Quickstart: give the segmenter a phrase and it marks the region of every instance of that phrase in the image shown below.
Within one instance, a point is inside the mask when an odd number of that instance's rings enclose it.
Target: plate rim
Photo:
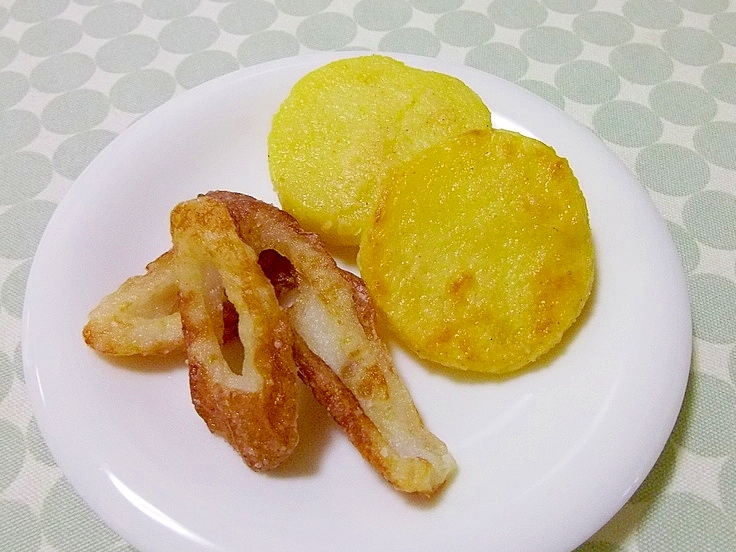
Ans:
[[[32,262],[28,278],[23,309],[21,342],[23,354],[23,368],[34,416],[38,417],[43,406],[42,387],[29,350],[32,312],[31,297],[40,277],[37,266],[38,251],[42,254],[48,240],[47,233],[52,232],[64,217],[76,198],[84,193],[82,184],[97,164],[104,162],[124,141],[133,139],[138,128],[147,125],[155,125],[158,120],[225,86],[234,85],[241,80],[248,80],[273,71],[287,71],[294,68],[310,67],[336,59],[370,54],[366,52],[340,52],[332,53],[304,54],[240,69],[183,92],[139,119],[121,133],[89,164],[72,185],[53,214],[42,236]],[[480,77],[502,83],[506,87],[511,87],[523,100],[539,106],[554,119],[560,119],[590,140],[595,140],[619,167],[630,176],[629,182],[636,182],[635,178],[611,149],[586,127],[555,106],[536,96],[522,87],[468,66],[454,64],[432,58],[400,54],[385,54],[415,66],[433,65],[462,72],[475,72]],[[686,363],[689,369],[692,348],[692,333],[691,316],[688,303],[684,317],[689,324],[688,331],[682,331],[688,342],[684,345],[690,353]],[[670,428],[653,458],[647,459],[646,473],[650,471],[664,447],[677,419],[676,412],[671,421]],[[679,400],[675,400],[678,413],[682,403],[690,369],[679,376]],[[616,507],[605,520],[610,519],[628,500],[642,482],[643,478],[627,494],[619,497]],[[50,443],[51,452],[62,471],[77,490],[78,485],[58,459],[58,444],[53,449]],[[118,523],[94,508],[106,524],[122,535],[125,531]],[[680,272],[674,276],[674,285],[686,290],[684,273],[678,259]],[[641,189],[641,194],[650,202],[649,207],[664,227],[664,221],[646,192]],[[55,437],[48,435],[49,429],[38,424],[46,443],[55,442]],[[87,495],[83,497],[87,503],[91,504]],[[586,539],[601,527],[601,523]]]

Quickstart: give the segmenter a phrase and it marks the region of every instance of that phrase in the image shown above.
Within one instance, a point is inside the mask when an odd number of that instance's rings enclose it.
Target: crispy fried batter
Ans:
[[[104,298],[91,312],[87,323],[83,329],[84,341],[92,348],[101,353],[116,356],[147,355],[163,355],[186,350],[179,311],[178,285],[175,272],[173,254],[171,249],[147,265],[145,274],[128,278],[118,289]],[[220,307],[224,330],[223,341],[228,342],[236,338],[238,317],[232,304],[226,298]]]
[[[243,240],[260,253],[261,264],[279,293],[280,299],[288,308],[289,318],[295,332],[295,353],[300,377],[309,385],[318,401],[324,405],[361,453],[389,482],[402,491],[432,493],[444,483],[455,468],[455,462],[444,444],[425,427],[407,389],[394,369],[389,352],[376,333],[374,321],[375,314],[365,287],[359,278],[338,268],[318,237],[302,230],[291,216],[275,207],[244,195],[227,192],[212,192],[206,195],[226,204]]]
[[[240,240],[226,208],[220,202],[201,197],[176,206],[171,215],[171,229],[180,300],[179,305],[187,352],[192,400],[197,411],[212,431],[225,437],[253,470],[267,470],[276,467],[290,455],[298,442],[296,371],[292,355],[292,335],[286,316],[278,303],[272,286],[259,267],[254,251]],[[228,363],[222,349],[223,318],[220,310],[226,295],[239,315],[238,333],[243,346],[243,359],[240,373],[235,373]]]
[[[178,288],[176,280],[173,253],[169,251],[147,265],[145,274],[129,278],[114,292],[105,297],[89,315],[89,319],[83,330],[83,337],[88,345],[99,352],[112,355],[162,355],[185,348],[178,306]]]

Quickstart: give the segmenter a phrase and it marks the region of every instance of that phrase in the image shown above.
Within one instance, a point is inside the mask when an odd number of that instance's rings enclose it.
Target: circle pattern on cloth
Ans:
[[[113,106],[122,111],[133,113],[145,113],[161,105],[172,97],[176,89],[176,82],[173,76],[166,72],[158,69],[142,69],[121,77],[112,87],[110,91],[110,101]]]
[[[405,0],[362,0],[356,4],[353,13],[353,17],[358,25],[363,28],[374,31],[389,31],[403,26],[412,18],[412,8]]]
[[[546,21],[548,15],[545,7],[535,0],[495,0],[488,5],[488,14],[492,22],[502,27],[514,29],[526,29],[540,25]]]
[[[26,453],[24,436],[21,430],[13,424],[0,418],[0,440],[3,444],[3,462],[0,463],[0,491],[7,489],[17,477],[22,467]]]
[[[31,143],[38,135],[40,131],[41,124],[37,116],[29,111],[21,110],[7,110],[0,113],[0,155],[2,155],[22,148]]]
[[[575,60],[559,68],[555,74],[555,84],[564,96],[579,103],[588,104],[600,104],[613,99],[617,96],[620,88],[619,78],[613,70],[606,66],[590,60]]]
[[[736,46],[736,12],[725,12],[714,15],[711,20],[709,25],[709,29],[718,40],[732,46]]]
[[[682,218],[685,226],[697,240],[713,248],[728,250],[736,250],[736,196],[717,190],[704,190],[690,197],[683,209]]]
[[[732,520],[736,519],[736,457],[730,457],[722,467],[719,476],[718,485],[721,502],[726,513],[730,516]]]
[[[25,30],[21,36],[19,45],[22,51],[32,56],[41,57],[46,57],[66,51],[79,43],[83,35],[82,27],[73,21],[61,19],[56,19],[39,23]]]
[[[0,541],[10,550],[17,552],[36,552],[40,550],[42,534],[40,530],[39,522],[29,507],[25,504],[13,500],[0,499]]]
[[[673,28],[680,24],[684,17],[681,9],[669,0],[627,0],[622,9],[622,14],[631,22],[640,27],[660,30],[664,30]]]
[[[14,20],[25,23],[36,23],[57,17],[65,11],[69,4],[69,0],[15,0],[10,9],[10,15]]]
[[[98,67],[104,71],[112,73],[125,73],[141,69],[153,61],[159,54],[159,44],[155,39],[142,35],[130,34],[112,40],[100,47],[95,57]]]
[[[584,12],[592,9],[595,5],[597,0],[542,0],[545,6],[551,10],[561,13],[568,14],[575,14]]]
[[[21,319],[24,300],[24,292],[30,268],[30,261],[19,264],[19,266],[12,270],[4,282],[0,291],[0,303],[5,311],[10,315],[18,319]]]
[[[528,60],[524,53],[513,46],[506,44],[492,42],[470,50],[466,56],[465,60],[465,64],[498,76],[507,80],[514,81],[524,76],[528,68]]]
[[[222,29],[229,33],[239,35],[246,35],[267,29],[273,24],[278,15],[276,10],[271,3],[261,0],[240,0],[227,6],[219,13],[217,22]]]
[[[58,134],[72,134],[90,129],[104,121],[110,110],[110,101],[106,95],[99,91],[87,89],[78,89],[59,95],[52,99],[42,111],[41,120],[45,129]]]
[[[463,10],[459,10],[440,16],[435,24],[434,29],[436,35],[441,41],[454,46],[465,47],[476,46],[488,41],[494,34],[494,27],[489,18],[477,12]]]
[[[325,0],[58,0],[10,0],[0,13],[0,88],[0,254],[8,267],[0,283],[0,310],[8,317],[20,319],[25,286],[37,242],[56,205],[35,199],[57,176],[73,181],[118,133],[97,127],[106,122],[119,130],[118,113],[108,119],[111,106],[129,113],[145,113],[172,97],[178,85],[185,90],[244,66],[296,55],[304,48],[316,50],[358,49],[373,44],[380,51],[436,57],[444,49],[464,57],[466,64],[515,82],[563,110],[566,104],[608,142],[637,149],[630,154],[638,180],[649,190],[683,208],[668,226],[689,281],[696,338],[728,348],[729,381],[698,373],[678,431],[633,500],[653,501],[637,531],[629,537],[601,535],[579,548],[587,552],[622,551],[626,542],[640,550],[699,549],[736,549],[736,438],[733,433],[736,374],[736,330],[732,329],[736,308],[736,268],[730,255],[716,275],[708,273],[715,254],[736,251],[736,195],[707,187],[714,174],[736,170],[736,125],[729,113],[736,100],[736,14],[728,0],[628,0],[616,7],[592,0],[492,0],[479,7],[460,0],[360,0],[349,5]],[[85,507],[63,479],[47,493],[41,514],[18,501],[0,499],[0,542],[20,552],[52,547],[61,552],[84,549],[130,550]],[[0,491],[22,476],[18,467],[33,459],[50,468],[55,464],[32,418],[24,430],[0,418],[0,443],[13,449],[0,463]],[[667,491],[679,449],[685,447],[695,457],[727,459],[718,473],[718,495],[710,504],[688,493]],[[19,345],[13,358],[0,350],[0,401],[6,398],[23,371]],[[47,149],[45,128],[59,136],[50,136],[54,149]],[[282,31],[301,22],[298,33]],[[535,62],[552,65],[541,70]]]
[[[663,131],[661,120],[653,111],[646,107],[630,101],[620,100],[614,100],[599,107],[593,115],[592,122],[594,129],[601,138],[622,146],[631,147],[643,147],[656,141],[661,135]]]
[[[545,82],[532,79],[523,79],[516,83],[533,93],[549,102],[558,108],[564,110],[565,102],[563,95],[553,86]]]
[[[50,160],[41,154],[33,151],[19,151],[0,157],[0,205],[10,205],[33,197],[44,189],[51,181],[53,172]]]
[[[270,30],[254,34],[244,40],[238,49],[237,56],[240,63],[245,67],[255,64],[297,55],[300,50],[300,45],[298,40],[292,35],[282,31]]]
[[[583,48],[582,41],[572,32],[557,27],[541,26],[530,29],[520,36],[520,48],[528,57],[537,61],[550,64],[561,64],[572,60],[579,56]]]
[[[0,69],[4,68],[14,60],[18,53],[19,49],[19,44],[7,37],[2,36],[0,39]]]
[[[676,0],[676,3],[685,9],[692,12],[700,14],[709,15],[718,13],[728,9],[729,4],[729,0]]]
[[[712,119],[716,115],[717,105],[712,96],[702,89],[689,83],[677,81],[669,81],[656,85],[649,93],[649,104],[658,115],[671,122],[680,125],[693,126],[702,124]]]
[[[674,70],[672,59],[664,52],[658,48],[649,44],[631,43],[614,48],[609,55],[609,62],[612,68],[623,78],[635,84],[652,85],[665,81],[671,76]]]
[[[26,259],[32,257],[45,228],[56,206],[54,203],[44,200],[33,200],[16,204],[0,214],[0,257],[11,259]]]
[[[408,27],[390,31],[383,36],[379,42],[378,47],[378,51],[421,55],[429,57],[436,57],[441,48],[441,42],[435,35],[425,29]]]
[[[56,149],[52,158],[52,164],[54,169],[63,176],[70,179],[76,179],[87,166],[118,134],[104,129],[93,129],[88,131],[77,133],[63,141]]]
[[[90,11],[82,20],[82,28],[87,35],[97,38],[104,39],[114,38],[129,33],[138,27],[143,19],[144,13],[142,9],[136,5],[129,2],[119,1],[108,4],[104,4]]]
[[[689,286],[692,308],[694,335],[699,338],[712,343],[726,344],[736,342],[736,325],[732,324],[736,316],[736,284],[724,277],[707,273],[691,275]],[[727,443],[723,442],[722,447],[736,446],[736,442]],[[692,429],[693,433],[698,433],[706,427]],[[736,407],[736,403],[731,403]]]
[[[462,5],[464,0],[410,0],[413,7],[422,12],[430,14],[440,14],[452,11],[458,8]]]
[[[736,123],[729,121],[712,121],[697,128],[693,136],[693,142],[695,149],[709,161],[718,166],[729,169],[736,170]]]
[[[201,0],[143,0],[142,5],[143,10],[148,17],[161,20],[171,20],[188,15],[197,8]]]
[[[47,466],[53,466],[55,462],[52,455],[41,434],[37,423],[35,419],[31,418],[26,429],[26,444],[28,449],[36,460]],[[30,269],[30,263],[26,263]]]
[[[573,30],[578,36],[587,42],[603,46],[616,46],[629,42],[634,35],[634,27],[625,19],[619,15],[608,12],[594,11],[581,14],[573,20]]]
[[[87,505],[81,500],[65,479],[61,478],[49,491],[44,500],[40,515],[43,534],[49,542],[53,546],[60,552],[76,552],[82,550],[115,550],[120,541],[118,537],[94,515]]]
[[[680,145],[668,143],[656,143],[644,148],[638,153],[635,163],[635,170],[639,181],[648,188],[657,192],[672,196],[686,196],[705,188],[710,178],[710,171],[708,163],[696,152]]]
[[[276,0],[275,3],[276,7],[279,11],[292,16],[306,16],[315,14],[327,8],[331,2],[331,0]]]
[[[678,27],[667,31],[661,37],[662,47],[672,58],[686,65],[699,66],[705,66],[719,61],[723,55],[723,48],[716,38],[704,30],[686,27]]]
[[[667,221],[667,225],[674,242],[685,272],[690,273],[697,268],[700,258],[700,251],[696,241],[687,230],[680,226],[671,222]]]
[[[357,36],[357,27],[353,19],[343,14],[335,12],[324,12],[306,18],[297,26],[296,37],[300,42],[311,49],[323,51],[337,50],[346,46]]]
[[[21,100],[26,94],[30,87],[29,80],[23,74],[11,71],[0,72],[0,110],[11,108]]]
[[[705,89],[709,92],[716,98],[727,103],[736,104],[736,63],[722,63],[708,66],[703,72],[701,76],[701,81]]]
[[[96,70],[95,61],[88,55],[76,52],[67,52],[47,58],[34,67],[30,74],[30,84],[39,91],[54,94],[72,90],[86,83],[94,74]]]
[[[239,63],[237,59],[228,52],[208,50],[192,54],[180,62],[175,71],[175,77],[177,82],[183,87],[188,89],[196,86],[214,78],[218,77],[238,69]]]
[[[213,44],[219,36],[219,27],[213,20],[203,17],[189,16],[174,20],[164,26],[159,34],[158,40],[161,48],[169,52],[179,54],[188,54],[204,50]]]
[[[671,494],[665,494],[655,501],[647,512],[647,523],[643,525],[637,539],[639,550],[736,550],[736,531],[723,512],[714,505],[690,493],[678,492]]]

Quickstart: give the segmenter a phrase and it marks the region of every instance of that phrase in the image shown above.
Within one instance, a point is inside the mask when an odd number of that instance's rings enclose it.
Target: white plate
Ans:
[[[447,443],[459,466],[457,476],[437,500],[429,503],[403,496],[384,484],[313,401],[305,400],[301,448],[282,470],[269,475],[252,473],[223,440],[210,434],[190,405],[186,374],[181,362],[112,362],[86,348],[79,334],[89,311],[104,296],[169,246],[168,213],[177,202],[212,189],[235,189],[275,203],[266,165],[266,138],[272,115],[299,77],[339,56],[331,54],[300,57],[269,63],[230,74],[185,93],[135,123],[94,160],[59,205],[38,248],[27,285],[23,340],[26,379],[38,424],[58,464],[84,500],[118,533],[141,550],[314,551],[417,550],[566,551],[583,542],[616,513],[646,476],[664,446],[680,408],[689,369],[691,330],[685,282],[674,246],[652,203],[620,161],[591,133],[536,96],[482,72],[429,59],[398,56],[413,65],[456,75],[477,91],[492,110],[494,125],[519,130],[547,142],[570,161],[587,198],[597,254],[597,283],[593,297],[580,323],[546,366],[505,380],[451,375],[420,365],[396,348],[396,361],[429,428]]]

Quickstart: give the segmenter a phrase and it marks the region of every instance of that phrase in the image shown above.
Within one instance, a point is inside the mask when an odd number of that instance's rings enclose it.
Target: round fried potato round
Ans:
[[[358,245],[361,233],[371,215],[379,192],[378,185],[388,170],[430,146],[469,130],[490,128],[490,112],[479,97],[463,82],[449,75],[417,69],[385,56],[371,55],[344,59],[330,63],[308,74],[297,82],[275,116],[268,139],[268,157],[270,174],[283,209],[295,217],[305,229],[320,234],[324,241],[336,245]]]
[[[594,253],[585,199],[566,160],[557,156],[552,148],[534,139],[506,130],[472,131],[426,150],[387,175],[381,199],[359,248],[358,261],[362,276],[378,308],[403,343],[421,357],[449,367],[500,374],[520,369],[556,345],[579,315],[591,291],[594,275]]]

